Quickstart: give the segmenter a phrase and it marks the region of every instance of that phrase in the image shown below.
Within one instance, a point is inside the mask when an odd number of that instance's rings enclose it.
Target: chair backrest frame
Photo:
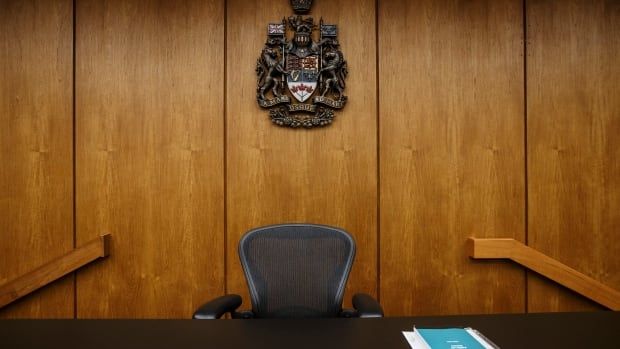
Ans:
[[[296,239],[291,235],[296,234],[304,235],[304,239],[313,239],[312,233],[315,232],[319,235],[323,234],[333,234],[333,238],[343,241],[344,246],[343,255],[343,260],[340,266],[341,270],[337,284],[333,301],[333,305],[338,308],[334,312],[324,316],[337,316],[342,307],[342,302],[346,285],[354,260],[356,252],[355,242],[351,235],[344,230],[339,228],[325,225],[296,223],[272,225],[256,228],[249,231],[241,238],[238,247],[239,256],[250,294],[252,305],[252,309],[257,317],[269,317],[268,312],[261,307],[261,296],[265,298],[265,295],[261,295],[257,287],[256,270],[251,270],[250,261],[251,256],[247,254],[246,250],[253,239],[260,238],[260,234],[289,234],[284,236],[285,238]]]

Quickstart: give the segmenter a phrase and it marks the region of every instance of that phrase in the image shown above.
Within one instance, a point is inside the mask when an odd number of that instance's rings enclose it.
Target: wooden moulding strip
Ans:
[[[477,259],[509,259],[550,279],[598,303],[612,310],[616,311],[620,310],[620,292],[601,283],[571,268],[548,256],[513,239],[497,238],[470,238],[469,243],[470,249],[469,253],[470,257]]]
[[[0,308],[1,308],[28,294],[66,275],[99,258],[107,257],[109,250],[110,234],[106,234],[100,236],[73,250],[35,269],[30,272],[19,277],[0,286]]]

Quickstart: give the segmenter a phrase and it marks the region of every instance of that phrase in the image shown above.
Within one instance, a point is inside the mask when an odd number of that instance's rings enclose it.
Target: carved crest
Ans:
[[[324,24],[322,18],[317,27],[312,17],[297,15],[283,19],[281,23],[272,23],[268,25],[267,38],[265,45],[257,62],[256,72],[258,77],[257,100],[260,106],[267,109],[273,122],[280,126],[313,128],[330,124],[334,118],[334,110],[343,108],[348,98],[344,95],[347,67],[337,39],[337,25]],[[309,11],[312,0],[290,0],[296,13],[303,13]]]

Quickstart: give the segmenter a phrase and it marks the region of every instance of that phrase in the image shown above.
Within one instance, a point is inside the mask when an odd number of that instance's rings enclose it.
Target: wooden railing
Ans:
[[[95,260],[107,256],[109,251],[109,246],[110,234],[105,234],[96,239],[92,240],[68,253],[49,262],[28,273],[21,276],[0,286],[0,308],[1,308],[57,279],[62,277]]]
[[[574,291],[608,308],[616,311],[620,310],[620,292],[605,285],[571,268],[548,256],[513,239],[491,238],[493,239],[469,238],[470,250],[470,257],[477,259],[509,259],[526,267]]]

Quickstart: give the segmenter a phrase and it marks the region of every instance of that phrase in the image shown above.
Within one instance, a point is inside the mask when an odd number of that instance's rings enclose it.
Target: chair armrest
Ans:
[[[367,294],[359,293],[353,296],[352,302],[353,306],[357,311],[360,318],[372,318],[383,317],[384,314],[381,306],[374,298]]]
[[[358,316],[358,312],[354,309],[342,309],[338,315],[338,317],[345,318],[357,318]]]
[[[199,307],[193,314],[193,319],[217,319],[227,312],[233,312],[240,306],[242,302],[242,298],[238,295],[234,294],[230,294],[219,297],[208,302]]]

